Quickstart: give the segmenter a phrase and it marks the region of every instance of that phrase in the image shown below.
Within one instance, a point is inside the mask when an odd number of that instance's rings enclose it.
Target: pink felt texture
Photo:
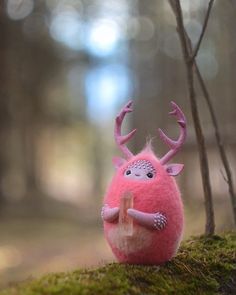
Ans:
[[[158,212],[159,213],[146,213],[139,211],[135,209],[128,209],[127,211],[129,216],[130,216],[140,225],[153,230],[158,229],[162,229],[165,227],[167,220],[166,222],[166,217],[162,214]],[[161,222],[159,226],[158,227],[158,222]]]
[[[170,149],[160,160],[161,164],[163,165],[167,163],[170,159],[174,157],[174,155],[178,153],[184,143],[186,139],[187,134],[186,125],[186,119],[184,114],[180,108],[174,101],[171,102],[172,110],[169,114],[170,115],[175,116],[177,120],[177,122],[180,128],[180,134],[178,139],[177,140],[173,140],[168,137],[160,128],[158,129],[160,136],[164,143],[166,143],[170,148]]]
[[[116,222],[112,223],[104,221],[104,230],[105,236],[114,254],[119,262],[133,264],[154,264],[159,265],[169,260],[175,255],[182,237],[183,227],[183,207],[179,190],[173,177],[168,174],[165,166],[161,164],[159,160],[150,149],[146,149],[139,154],[132,157],[128,160],[117,169],[115,174],[104,198],[104,204],[108,204],[109,208],[120,207],[120,199],[122,195],[128,191],[132,193],[134,198],[134,209],[138,210],[145,213],[153,213],[160,212],[166,216],[167,220],[166,226],[161,230],[154,230],[142,227],[138,223],[134,221],[134,230],[137,234],[128,244],[126,248],[123,246],[124,242],[120,243],[119,231],[117,231],[118,223]],[[139,159],[150,161],[157,172],[155,177],[147,181],[131,179],[124,177],[124,173],[128,166]],[[178,172],[178,168],[173,172]],[[125,249],[128,247],[127,252]]]
[[[115,168],[118,168],[123,165],[126,161],[125,159],[118,157],[113,157],[112,161]]]
[[[117,207],[111,208],[109,208],[107,204],[105,204],[102,209],[101,215],[104,221],[110,222],[114,222],[118,220],[119,214],[119,210],[121,210]]]
[[[123,153],[126,157],[126,158],[130,158],[134,155],[132,153],[125,144],[127,142],[133,137],[137,130],[136,129],[132,130],[129,134],[125,135],[121,135],[121,129],[123,121],[127,113],[129,113],[133,111],[132,107],[133,101],[129,101],[121,110],[119,114],[116,116],[116,120],[114,134],[115,140],[117,144]]]
[[[172,176],[178,176],[176,175],[180,174],[184,167],[184,164],[169,164],[165,165],[165,168],[168,174]]]

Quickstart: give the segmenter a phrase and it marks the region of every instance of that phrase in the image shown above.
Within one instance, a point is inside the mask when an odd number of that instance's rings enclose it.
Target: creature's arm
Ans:
[[[118,207],[110,208],[109,207],[106,203],[102,208],[101,212],[101,216],[104,221],[112,223],[117,222],[119,215],[119,209]]]
[[[141,225],[149,229],[157,230],[161,230],[164,229],[167,224],[167,219],[165,215],[159,212],[155,213],[146,213],[133,209],[128,209],[127,212],[133,219]]]

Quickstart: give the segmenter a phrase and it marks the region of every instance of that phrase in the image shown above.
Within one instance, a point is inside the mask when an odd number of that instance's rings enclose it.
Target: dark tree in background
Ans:
[[[1,39],[0,46],[0,69],[1,67],[0,76],[0,143],[1,141],[0,148],[0,210],[2,204],[4,200],[4,194],[2,188],[2,184],[3,178],[7,168],[5,149],[7,145],[6,141],[6,137],[7,129],[9,122],[10,118],[8,101],[7,84],[7,40],[8,36],[7,27],[7,20],[4,9],[4,4],[2,1],[0,4],[0,41]]]
[[[43,195],[37,180],[37,169],[36,164],[38,160],[37,155],[37,149],[39,132],[41,127],[46,125],[48,120],[44,92],[47,84],[55,73],[58,66],[58,61],[54,51],[53,44],[46,31],[37,32],[37,27],[31,27],[35,35],[33,39],[27,38],[23,30],[23,25],[21,21],[11,21],[6,15],[4,2],[1,2],[1,24],[0,28],[1,36],[1,71],[0,76],[1,106],[0,111],[1,125],[1,143],[0,154],[1,162],[0,185],[2,198],[6,195],[7,187],[9,187],[10,195],[5,196],[9,199],[14,198],[14,194],[17,190],[17,185],[20,181],[24,187],[25,196],[32,205],[36,205],[39,210],[40,202],[40,197]],[[36,9],[40,13],[46,13],[41,1]]]

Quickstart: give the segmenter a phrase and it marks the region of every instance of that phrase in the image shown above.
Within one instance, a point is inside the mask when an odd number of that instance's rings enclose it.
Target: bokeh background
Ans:
[[[177,178],[183,195],[186,219],[185,236],[204,233],[204,204],[195,136],[190,112],[184,64],[175,25],[175,20],[167,0],[2,0],[0,6],[0,286],[51,271],[66,271],[80,267],[95,266],[114,259],[104,240],[100,212],[104,192],[114,172],[112,161],[113,155],[121,155],[114,143],[113,130],[115,114],[130,97],[134,99],[134,112],[126,119],[124,133],[134,127],[139,130],[128,146],[136,153],[145,145],[147,138],[153,138],[153,145],[158,155],[165,153],[167,149],[157,136],[157,128],[162,127],[170,136],[177,137],[179,131],[175,120],[168,116],[171,99],[175,100],[183,109],[188,119],[188,139],[181,153],[174,160],[185,164],[185,171]],[[212,98],[231,165],[235,182],[236,123],[236,101],[235,97],[236,71],[235,63],[236,59],[236,0],[217,1],[214,5],[205,37],[198,55],[197,60]],[[216,214],[217,231],[228,230],[234,226],[227,188],[216,146],[212,125],[204,99],[198,89],[197,96],[210,162],[210,170]],[[181,0],[186,28],[194,44],[198,39],[208,2],[204,0]]]

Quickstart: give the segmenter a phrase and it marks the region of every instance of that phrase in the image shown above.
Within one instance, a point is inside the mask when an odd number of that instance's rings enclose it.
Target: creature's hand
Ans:
[[[109,207],[106,203],[102,208],[101,212],[101,216],[103,220],[110,223],[114,223],[117,222],[119,215],[119,209],[118,207],[110,208]]]
[[[164,229],[167,224],[167,219],[165,215],[159,212],[155,213],[146,213],[133,209],[128,209],[127,212],[129,216],[130,216],[141,225],[149,229],[160,230]]]

